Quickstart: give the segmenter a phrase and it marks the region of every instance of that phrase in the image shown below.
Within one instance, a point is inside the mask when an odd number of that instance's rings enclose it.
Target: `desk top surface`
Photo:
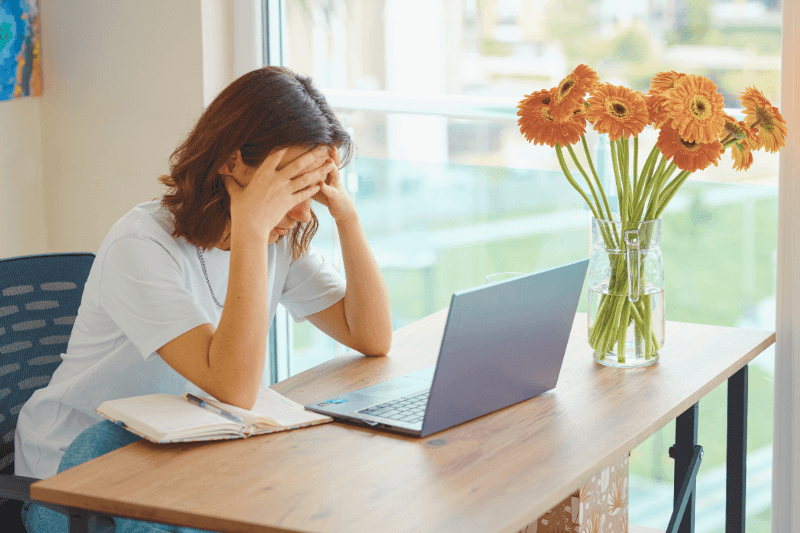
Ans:
[[[619,370],[594,363],[587,341],[585,313],[577,314],[557,387],[539,396],[425,438],[409,437],[336,422],[308,428],[238,440],[160,445],[143,440],[31,485],[31,496],[37,500],[154,521],[230,532],[367,532],[382,531],[511,533],[524,527],[717,387],[774,342],[775,333],[668,321],[660,362],[645,368]],[[436,363],[447,311],[443,310],[394,332],[393,348],[387,357],[372,358],[354,354],[341,356],[274,385],[274,389],[303,405],[380,382]]]

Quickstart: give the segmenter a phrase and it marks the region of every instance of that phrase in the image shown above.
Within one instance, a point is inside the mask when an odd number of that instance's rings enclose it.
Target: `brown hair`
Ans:
[[[247,166],[258,167],[273,149],[291,146],[336,146],[341,153],[343,166],[352,156],[353,143],[321,93],[314,87],[311,79],[281,67],[265,67],[245,74],[226,87],[205,110],[191,132],[170,157],[170,174],[158,178],[168,189],[160,203],[173,214],[174,224],[173,238],[182,237],[188,242],[204,250],[212,248],[223,238],[227,222],[230,218],[230,197],[217,171],[237,149],[241,149],[242,160]],[[312,210],[312,220],[306,224],[297,224],[290,234],[293,261],[303,255],[318,227],[318,220]]]

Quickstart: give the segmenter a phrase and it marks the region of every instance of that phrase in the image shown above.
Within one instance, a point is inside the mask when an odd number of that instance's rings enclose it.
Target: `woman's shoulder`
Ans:
[[[129,237],[136,238],[143,238],[155,242],[169,251],[176,250],[182,246],[178,239],[174,238],[172,234],[174,227],[171,213],[167,210],[157,201],[151,201],[138,204],[119,219],[111,228],[105,238],[98,253],[100,255],[115,242]]]

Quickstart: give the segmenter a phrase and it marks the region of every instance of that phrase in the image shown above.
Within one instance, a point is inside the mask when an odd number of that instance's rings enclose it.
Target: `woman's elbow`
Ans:
[[[388,338],[385,338],[366,343],[358,350],[365,355],[376,357],[388,355],[391,349],[392,339],[390,335]]]

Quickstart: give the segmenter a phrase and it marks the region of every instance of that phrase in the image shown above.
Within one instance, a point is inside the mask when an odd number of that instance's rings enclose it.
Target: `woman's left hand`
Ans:
[[[331,160],[337,165],[329,174],[325,181],[320,182],[321,186],[321,190],[311,198],[327,207],[331,215],[337,223],[356,215],[356,211],[354,203],[351,197],[350,197],[340,179],[339,167],[341,163],[341,159],[337,149],[334,147],[330,149]]]

